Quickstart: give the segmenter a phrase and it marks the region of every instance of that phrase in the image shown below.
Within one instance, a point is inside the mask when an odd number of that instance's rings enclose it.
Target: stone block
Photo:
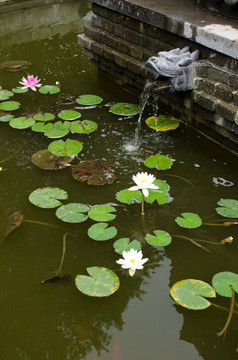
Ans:
[[[224,84],[228,84],[229,79],[230,75],[228,71],[221,69],[223,68],[213,66],[209,66],[208,70],[208,74],[207,75],[210,80],[212,80],[224,83]]]
[[[143,60],[144,51],[142,47],[136,46],[131,45],[130,50],[130,55],[135,58],[139,60]]]
[[[238,74],[234,74],[236,73],[232,74],[231,74],[229,78],[229,85],[236,90],[238,89]]]
[[[214,95],[218,98],[223,100],[227,102],[231,102],[233,97],[232,90],[231,88],[226,85],[219,82],[218,81],[215,85],[215,93]]]
[[[211,95],[213,95],[215,90],[215,82],[202,78],[197,77],[197,78],[194,79],[194,86],[195,90],[199,91],[203,91],[209,93]]]
[[[216,106],[217,113],[221,115],[225,118],[229,120],[234,122],[235,120],[238,108],[233,105],[221,100],[218,100],[217,103],[217,108]]]
[[[236,91],[234,91],[233,94],[233,104],[236,106],[238,106],[238,90]]]
[[[139,41],[140,37],[139,33],[135,31],[128,28],[125,28],[125,37],[124,37],[126,41],[137,44],[139,44]]]
[[[202,91],[201,92],[197,92],[195,96],[195,101],[202,107],[206,109],[211,111],[215,111],[217,103],[217,99],[211,95],[209,95],[206,93]]]

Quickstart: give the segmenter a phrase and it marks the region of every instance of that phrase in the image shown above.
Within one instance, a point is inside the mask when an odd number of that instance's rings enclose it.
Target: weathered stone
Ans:
[[[205,93],[206,92],[201,91],[196,94],[196,101],[200,106],[205,108],[206,109],[211,111],[215,111],[217,103],[217,99],[214,97]]]
[[[207,79],[199,78],[198,77],[194,79],[194,88],[198,91],[203,91],[209,93],[211,95],[213,95],[215,90],[215,82]]]
[[[215,85],[215,91],[214,95],[218,98],[223,100],[227,102],[231,102],[233,97],[232,93],[232,89],[226,85],[225,85],[221,83],[217,82]]]
[[[217,103],[217,108],[216,106],[217,113],[221,115],[225,118],[231,121],[235,121],[235,119],[237,112],[237,107],[224,101],[218,100]]]

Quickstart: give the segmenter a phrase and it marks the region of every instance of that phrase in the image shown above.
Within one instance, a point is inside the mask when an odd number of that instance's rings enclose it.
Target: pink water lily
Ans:
[[[22,89],[30,88],[34,91],[36,91],[36,87],[39,87],[43,85],[38,83],[41,81],[40,80],[37,76],[35,77],[32,75],[28,75],[26,80],[24,77],[23,77],[19,83],[25,86],[22,87]]]

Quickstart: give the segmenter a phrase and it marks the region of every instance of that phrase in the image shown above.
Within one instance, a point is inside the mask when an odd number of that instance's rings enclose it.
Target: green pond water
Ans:
[[[94,186],[78,182],[72,178],[70,167],[56,171],[43,171],[31,163],[32,154],[47,147],[52,140],[39,133],[11,128],[7,123],[0,123],[0,166],[4,169],[0,176],[0,210],[22,211],[26,219],[58,226],[52,227],[26,222],[8,236],[1,245],[0,256],[0,360],[73,360],[84,359],[88,360],[171,359],[195,360],[202,359],[236,359],[238,316],[234,314],[224,341],[215,334],[224,326],[228,313],[212,306],[202,311],[192,311],[177,305],[169,294],[171,286],[179,280],[190,278],[199,279],[210,283],[214,274],[221,271],[232,271],[236,273],[238,260],[237,228],[205,226],[192,230],[180,228],[174,220],[183,212],[193,212],[199,214],[204,221],[222,220],[214,211],[220,198],[238,199],[237,186],[237,157],[213,142],[182,124],[177,130],[158,134],[143,123],[146,117],[153,114],[152,106],[146,106],[139,135],[139,149],[132,151],[138,115],[131,118],[124,118],[110,113],[108,107],[102,106],[91,109],[81,109],[82,119],[89,119],[98,123],[98,130],[88,135],[71,134],[64,138],[80,140],[83,144],[83,150],[79,155],[82,160],[101,158],[116,162],[114,173],[118,178],[112,185]],[[43,84],[61,83],[61,98],[67,98],[65,109],[78,107],[74,99],[83,94],[96,94],[103,98],[103,106],[109,102],[121,102],[140,103],[138,98],[114,84],[112,80],[99,73],[84,54],[77,42],[77,34],[83,31],[83,24],[90,19],[90,3],[84,0],[75,2],[53,3],[32,8],[22,6],[19,10],[0,12],[0,62],[14,60],[26,60],[31,62],[29,73],[39,77]],[[110,223],[118,229],[117,238],[103,242],[97,242],[88,237],[87,230],[94,222],[90,220],[80,224],[71,225],[60,221],[55,215],[55,209],[41,209],[29,203],[28,196],[34,189],[47,186],[60,187],[68,192],[69,202],[93,204],[116,203],[117,217]],[[132,176],[141,171],[148,171],[169,184],[171,201],[166,205],[146,204],[144,220],[142,218],[140,204],[124,205],[116,201],[116,193],[133,185]],[[106,298],[92,298],[81,293],[73,282],[77,274],[87,274],[86,268],[91,266],[103,266],[115,271],[120,280],[120,290]],[[114,251],[113,242],[123,236],[141,241],[143,255],[149,259],[143,270],[137,271],[133,278],[129,276],[127,270],[122,271],[116,262],[121,256]],[[59,95],[47,96],[37,94],[33,103],[30,96],[15,95],[13,99],[22,102],[21,109],[15,112],[19,117],[23,112],[50,111],[58,113],[53,106]],[[174,160],[173,167],[165,171],[145,168],[144,159],[153,154],[166,154]],[[66,282],[39,284],[43,280],[54,275],[59,265],[62,252],[62,240],[65,233],[70,233],[66,240],[66,251],[62,274],[70,274],[73,280]],[[152,247],[145,242],[145,235],[159,229],[171,233],[172,243],[164,248]],[[173,235],[178,235],[218,242],[229,236],[235,237],[233,243],[225,246],[204,244],[210,252]],[[7,89],[17,86],[25,72],[12,72],[0,70],[0,85]],[[230,300],[219,296],[211,301],[229,309]],[[219,177],[229,181],[230,186],[214,185],[214,179]]]

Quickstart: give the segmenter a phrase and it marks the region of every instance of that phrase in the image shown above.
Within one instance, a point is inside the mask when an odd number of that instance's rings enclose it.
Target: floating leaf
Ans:
[[[16,71],[21,71],[27,69],[28,69],[31,64],[30,62],[23,60],[18,60],[16,61],[8,61],[0,63],[0,69],[7,71],[15,72]]]
[[[59,92],[60,92],[60,88],[58,86],[54,85],[43,85],[45,86],[41,86],[39,89],[39,92],[42,94],[55,94]]]
[[[171,243],[172,239],[169,233],[161,230],[155,230],[153,231],[155,235],[155,236],[148,234],[146,235],[145,240],[150,244],[154,246],[163,247],[168,245]]]
[[[152,190],[154,189],[149,189],[149,196],[144,198],[147,203],[151,204],[155,201],[157,201],[158,204],[161,205],[168,203],[170,201],[170,197],[167,191],[169,188],[168,184],[165,181],[157,179],[152,183],[158,186],[158,189]]]
[[[15,87],[17,88],[13,88],[12,91],[15,93],[24,93],[28,92],[28,88],[24,88],[24,89],[21,87]]]
[[[76,100],[76,102],[81,105],[96,105],[101,103],[103,99],[101,97],[94,95],[88,94],[87,94],[79,96]]]
[[[179,121],[176,119],[172,117],[164,115],[160,115],[159,117],[152,116],[146,119],[146,124],[151,128],[157,131],[164,131],[173,130],[179,127]]]
[[[178,282],[173,285],[171,289],[170,293],[173,299],[182,306],[189,309],[197,310],[201,310],[207,308],[212,304],[208,300],[203,297],[215,297],[216,294],[213,288],[207,283],[199,280],[191,279],[187,279]]]
[[[139,108],[137,105],[128,103],[116,103],[110,107],[110,111],[114,114],[118,115],[129,116],[134,115],[139,113]]]
[[[89,120],[78,121],[80,120],[76,121],[73,121],[71,124],[71,129],[70,127],[71,132],[75,133],[86,134],[93,132],[97,129],[98,126],[96,122]]]
[[[89,210],[88,214],[89,218],[90,218],[95,221],[106,222],[115,219],[116,215],[112,214],[111,213],[111,212],[115,212],[116,210],[113,206],[107,205],[95,205]]]
[[[21,117],[17,117],[19,118],[15,118],[9,122],[9,124],[12,128],[19,129],[25,129],[30,127],[35,124],[35,120],[31,118]]]
[[[134,204],[136,201],[137,203],[142,201],[142,194],[141,192],[137,190],[133,191],[126,189],[119,191],[116,195],[117,200],[123,203],[128,204]]]
[[[115,166],[115,162],[110,162],[103,159],[96,159],[94,160],[90,160],[82,161],[72,169],[72,176],[78,181],[86,181],[90,185],[102,185],[106,184],[111,183],[116,179],[115,175],[110,172],[111,168]]]
[[[6,90],[0,90],[0,101],[8,100],[8,99],[14,95],[14,93],[10,91]]]
[[[217,204],[221,206],[222,207],[216,208],[217,213],[222,216],[230,218],[238,218],[238,200],[232,199],[221,199]]]
[[[98,297],[105,297],[111,295],[119,289],[120,283],[119,279],[116,274],[112,271],[106,268],[102,267],[91,267],[86,269],[90,276],[82,275],[77,275],[75,281],[76,286],[78,290],[85,294],[89,296]]]
[[[0,213],[0,242],[2,242],[8,235],[11,232],[20,226],[24,219],[24,216],[22,212],[18,211],[11,214],[10,213],[10,209],[7,209]]]
[[[15,101],[5,101],[1,103],[0,104],[0,110],[7,111],[13,111],[19,109],[20,105],[20,103]]]
[[[38,122],[34,124],[31,129],[33,130],[31,131],[38,132],[46,132],[52,129],[55,126],[51,123],[48,123]]]
[[[8,115],[0,116],[0,122],[8,122],[12,120],[13,118],[14,120],[14,115],[9,115],[11,114]]]
[[[54,208],[59,206],[63,204],[58,200],[64,200],[68,199],[68,195],[67,192],[59,188],[55,187],[46,187],[44,188],[39,188],[33,191],[29,196],[29,201],[36,206],[42,208]]]
[[[50,121],[55,119],[55,115],[51,113],[37,113],[39,114],[35,114],[33,117],[34,120],[39,121],[45,122]]]
[[[69,139],[65,141],[61,140],[54,141],[49,144],[48,149],[51,153],[57,156],[72,156],[76,155],[80,152],[82,151],[83,147],[82,143],[76,140],[71,140]]]
[[[97,223],[93,225],[88,229],[88,236],[94,240],[99,241],[105,241],[111,239],[115,237],[117,233],[117,229],[114,227],[106,227],[109,225],[106,223]]]
[[[40,283],[42,284],[49,283],[63,282],[67,282],[72,280],[72,276],[69,274],[65,274],[67,275],[58,276],[60,275],[55,275],[51,277],[41,281]]]
[[[62,169],[68,166],[73,161],[74,157],[67,156],[67,157],[53,155],[48,149],[43,149],[45,150],[41,150],[36,153],[32,155],[31,159],[32,163],[42,169],[47,170],[55,170]]]
[[[81,115],[79,112],[78,112],[74,110],[63,110],[57,115],[60,119],[67,120],[74,120],[82,116]]]
[[[67,129],[58,129],[54,127],[50,129],[45,132],[45,136],[47,136],[49,138],[60,138],[66,136],[69,132],[69,130]]]
[[[58,208],[56,212],[56,216],[61,220],[68,223],[80,223],[86,221],[89,217],[85,214],[89,209],[90,208],[86,205],[78,203],[72,203],[64,205],[63,205],[59,208]]]
[[[169,169],[173,165],[173,161],[167,156],[163,155],[153,155],[145,159],[144,163],[148,168],[152,168],[156,167],[159,170],[165,170]]]
[[[123,251],[125,251],[127,252],[131,250],[132,249],[139,251],[141,248],[141,244],[139,241],[135,240],[134,240],[130,242],[130,239],[128,238],[120,238],[114,242],[113,246],[116,252],[122,255]]]
[[[62,130],[69,129],[71,127],[71,123],[68,121],[58,121],[54,123],[54,128],[57,129]]]
[[[192,229],[193,228],[197,228],[201,226],[202,225],[202,221],[200,217],[196,214],[192,213],[186,213],[188,212],[180,214],[184,217],[177,217],[175,220],[179,226],[186,228]]]
[[[232,295],[232,288],[237,294],[238,292],[238,274],[232,272],[226,271],[222,272],[220,272],[214,275],[212,281],[212,285],[217,293],[222,296],[229,297],[233,296]]]

